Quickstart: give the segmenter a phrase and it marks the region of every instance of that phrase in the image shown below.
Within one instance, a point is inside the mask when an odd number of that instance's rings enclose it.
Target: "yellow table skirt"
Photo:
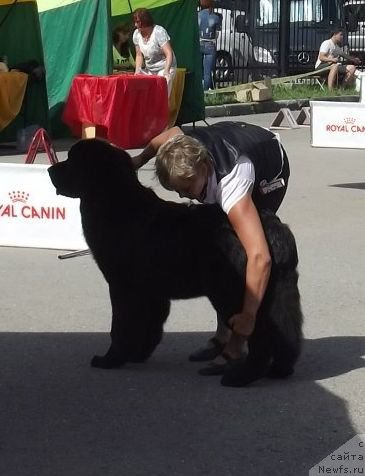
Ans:
[[[184,90],[185,80],[186,68],[177,68],[173,83],[172,88],[169,99],[169,127],[173,127],[177,119],[180,109]]]
[[[11,72],[0,72],[0,131],[6,127],[19,113],[23,102],[27,83],[28,75],[21,72],[9,71]]]

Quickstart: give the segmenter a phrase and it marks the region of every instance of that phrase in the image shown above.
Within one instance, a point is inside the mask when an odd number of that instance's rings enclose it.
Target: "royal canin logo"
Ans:
[[[11,203],[3,204],[0,203],[0,218],[21,218],[28,219],[51,220],[66,220],[66,210],[64,207],[42,206],[35,207],[28,203],[29,197],[29,193],[22,191],[10,191],[8,195]]]
[[[356,119],[352,117],[345,117],[342,124],[326,124],[326,132],[337,132],[350,133],[348,132],[355,133],[364,133],[365,131],[365,125],[360,125],[356,124]]]

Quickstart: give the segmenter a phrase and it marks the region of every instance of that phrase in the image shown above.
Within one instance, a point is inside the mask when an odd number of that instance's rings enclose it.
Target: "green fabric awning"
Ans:
[[[43,52],[41,34],[36,2],[33,0],[18,0],[17,2],[6,0],[0,0],[0,57],[6,56],[10,67],[35,61],[43,66]],[[32,124],[37,124],[43,127],[48,127],[48,108],[46,86],[45,79],[38,82],[29,79],[22,108],[19,114],[0,134],[0,142],[16,140],[16,132],[20,129]]]
[[[73,77],[80,73],[102,75],[109,74],[112,69],[112,54],[111,35],[112,27],[118,23],[131,20],[131,10],[142,7],[150,9],[156,23],[165,27],[169,33],[179,66],[187,68],[186,85],[178,123],[185,123],[204,119],[204,100],[201,82],[201,68],[199,48],[196,0],[37,0],[41,28],[46,69],[49,109],[53,136],[65,135],[68,131],[60,119]]]

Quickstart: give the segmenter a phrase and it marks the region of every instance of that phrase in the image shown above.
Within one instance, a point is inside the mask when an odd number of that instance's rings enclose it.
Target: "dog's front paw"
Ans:
[[[109,369],[122,367],[121,366],[124,364],[124,360],[119,357],[115,355],[113,356],[106,354],[105,356],[101,356],[95,355],[91,360],[91,366],[97,368]]]

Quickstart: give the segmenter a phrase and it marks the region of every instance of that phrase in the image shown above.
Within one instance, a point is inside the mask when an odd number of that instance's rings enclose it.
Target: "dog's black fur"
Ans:
[[[67,160],[49,168],[50,177],[59,194],[81,199],[80,207],[85,238],[100,269],[109,285],[112,309],[111,345],[105,356],[95,356],[90,363],[95,367],[108,368],[118,367],[127,362],[145,361],[162,339],[163,325],[169,315],[170,300],[207,296],[217,312],[227,320],[242,308],[244,275],[246,256],[224,213],[217,205],[191,206],[162,200],[150,189],[145,187],[139,182],[130,157],[127,153],[103,141],[94,139],[79,141],[70,149]],[[257,316],[255,331],[248,341],[249,355],[246,361],[226,372],[222,381],[223,385],[243,386],[263,376],[282,377],[290,375],[300,352],[302,337],[302,317],[297,280],[297,251],[294,236],[275,214],[264,212],[261,217],[272,256],[272,271],[266,294]]]

